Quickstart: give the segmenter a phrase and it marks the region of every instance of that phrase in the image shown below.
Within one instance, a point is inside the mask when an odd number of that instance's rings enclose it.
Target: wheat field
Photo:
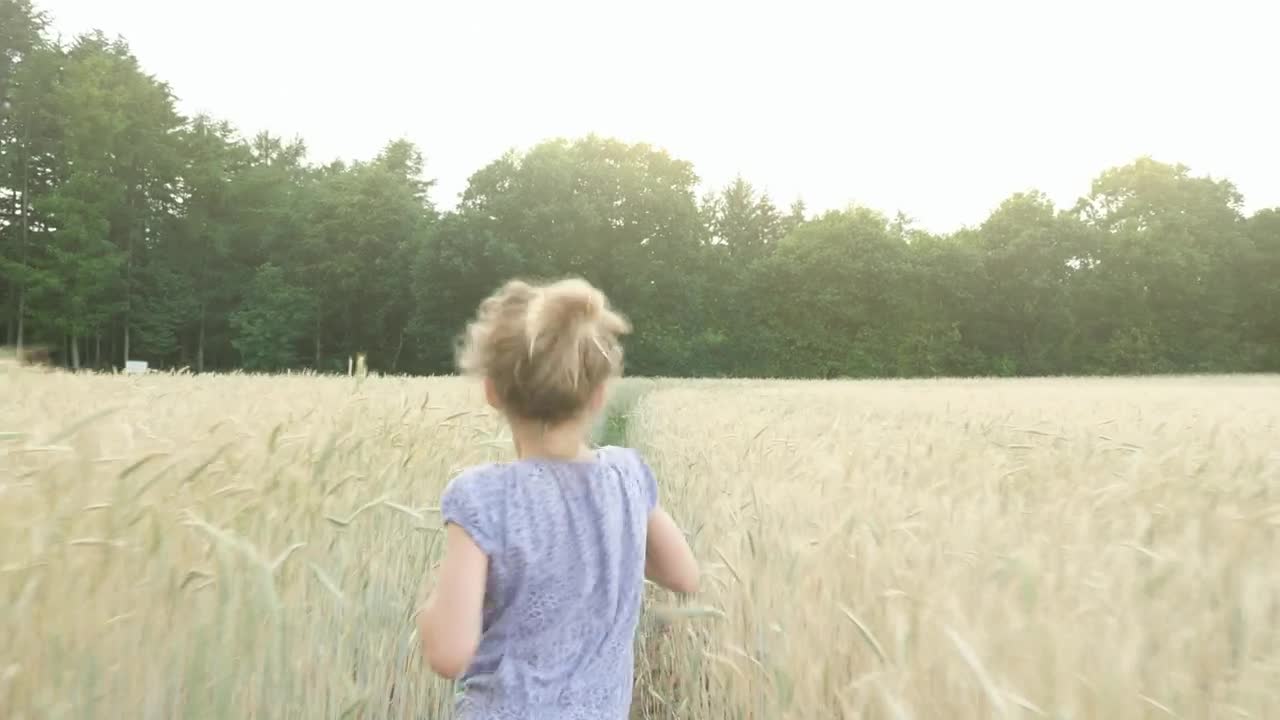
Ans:
[[[604,430],[644,450],[658,474],[663,501],[690,534],[704,569],[703,591],[685,603],[652,589],[638,654],[634,718],[1280,718],[1280,379],[1244,377],[1094,380],[860,382],[626,381]],[[509,439],[473,384],[460,379],[44,374],[10,369],[0,376],[0,716],[14,718],[447,718],[453,690],[425,671],[418,657],[411,610],[436,553],[439,491],[466,464],[510,457]]]

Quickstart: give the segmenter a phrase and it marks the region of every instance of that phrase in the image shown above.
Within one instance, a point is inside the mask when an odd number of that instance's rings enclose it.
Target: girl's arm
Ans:
[[[417,620],[424,656],[433,671],[447,678],[455,678],[462,674],[470,664],[478,647],[482,628],[482,612],[488,566],[488,558],[469,535],[458,525],[449,522],[446,526],[446,544],[437,582],[427,601],[418,612]]]
[[[645,569],[646,577],[671,591],[688,594],[697,593],[700,576],[698,564],[684,535],[667,512],[661,507],[656,507],[650,514],[648,522]]]

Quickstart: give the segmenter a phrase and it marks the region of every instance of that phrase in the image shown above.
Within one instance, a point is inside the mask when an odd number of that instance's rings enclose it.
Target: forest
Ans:
[[[653,146],[594,136],[553,140],[497,158],[473,174],[455,208],[437,207],[427,154],[406,139],[391,139],[376,157],[350,162],[312,160],[302,140],[244,132],[214,117],[180,115],[172,88],[143,69],[125,41],[94,32],[65,42],[53,39],[46,18],[26,0],[0,0],[0,342],[14,348],[47,348],[55,362],[71,368],[118,368],[131,358],[159,367],[211,371],[345,371],[351,354],[368,353],[370,368],[386,374],[450,373],[455,339],[482,298],[509,277],[547,278],[578,274],[601,286],[636,327],[627,347],[628,373],[656,376],[854,377],[1255,372],[1280,370],[1280,207],[1245,214],[1243,198],[1231,182],[1146,156],[1101,172],[1072,207],[1058,207],[1035,190],[1011,195],[980,224],[943,235],[921,231],[906,217],[857,206],[810,214],[800,201],[781,207],[743,178],[708,193],[691,165]]]

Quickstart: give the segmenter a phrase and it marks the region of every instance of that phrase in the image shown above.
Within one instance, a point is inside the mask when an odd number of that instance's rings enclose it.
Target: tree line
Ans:
[[[1015,193],[978,226],[936,235],[862,206],[810,215],[800,202],[783,209],[743,179],[701,196],[693,166],[656,148],[594,136],[552,141],[498,158],[473,174],[455,210],[434,206],[421,150],[405,140],[392,141],[372,160],[320,164],[309,160],[304,143],[262,133],[248,138],[215,117],[181,117],[169,87],[143,70],[125,42],[92,32],[65,43],[50,38],[45,17],[24,0],[0,0],[0,339],[13,347],[45,346],[67,367],[111,368],[129,359],[197,370],[345,370],[349,355],[366,351],[372,369],[389,373],[443,373],[452,369],[453,342],[479,301],[508,277],[582,276],[603,287],[637,327],[628,345],[628,371],[646,375],[816,377],[1280,371],[1280,208],[1244,215],[1242,198],[1231,183],[1147,158],[1101,173],[1076,205],[1059,209],[1039,192]]]

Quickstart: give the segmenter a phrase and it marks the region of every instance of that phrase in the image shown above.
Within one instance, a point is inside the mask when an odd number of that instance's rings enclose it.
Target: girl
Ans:
[[[460,349],[459,364],[463,372],[482,378],[488,403],[503,414],[511,427],[517,460],[472,468],[451,480],[440,501],[447,534],[436,585],[417,617],[425,658],[437,674],[460,679],[457,715],[465,720],[544,719],[626,720],[633,686],[633,647],[645,577],[671,590],[688,594],[697,591],[700,571],[684,536],[660,505],[654,476],[636,451],[613,447],[590,450],[585,438],[605,404],[607,382],[620,373],[623,352],[618,338],[631,329],[598,289],[576,278],[540,287],[513,280],[482,303]]]

